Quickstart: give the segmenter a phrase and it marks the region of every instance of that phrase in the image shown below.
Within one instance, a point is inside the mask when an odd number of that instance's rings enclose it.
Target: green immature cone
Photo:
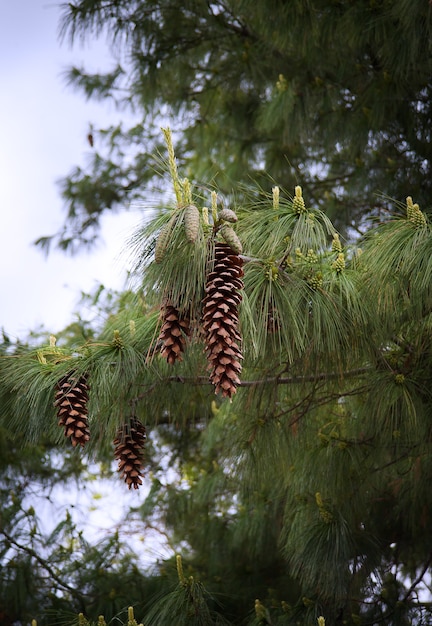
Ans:
[[[229,245],[236,254],[242,254],[243,249],[241,242],[239,238],[233,229],[233,228],[227,225],[223,225],[220,230],[221,235],[226,243]]]
[[[161,229],[158,237],[156,241],[155,250],[155,263],[161,263],[164,257],[169,244],[174,227],[178,217],[178,215],[174,214],[167,223],[163,225]]]
[[[235,223],[238,221],[238,217],[234,211],[230,209],[223,209],[219,212],[218,216],[220,220],[226,221],[231,223]]]
[[[200,221],[200,215],[198,210],[196,206],[191,204],[186,207],[184,215],[184,223],[186,236],[187,240],[191,243],[195,243],[197,239],[199,231]]]

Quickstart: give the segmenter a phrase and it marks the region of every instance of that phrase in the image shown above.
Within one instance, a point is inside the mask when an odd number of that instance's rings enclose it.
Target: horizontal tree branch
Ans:
[[[15,540],[7,531],[2,528],[0,532],[10,544],[19,550],[25,553],[37,561],[42,568],[49,574],[50,578],[62,588],[70,593],[72,597],[73,597],[81,603],[82,601],[82,597],[81,593],[61,579],[47,561],[40,556],[34,549]]]
[[[269,384],[286,385],[313,382],[351,378],[373,371],[371,367],[363,367],[347,371],[342,373],[338,372],[324,372],[303,376],[278,376],[262,378],[251,380],[244,380],[239,383],[239,387],[251,387]],[[208,377],[204,376],[190,377],[186,377],[179,375],[163,378],[161,382],[175,382],[185,384],[202,385],[211,384]]]
[[[329,380],[337,380],[357,377],[372,371],[372,367],[364,367],[346,371],[342,373],[338,372],[324,372],[303,376],[276,376],[256,379],[254,380],[244,380],[239,383],[239,387],[256,387],[269,384],[284,385],[321,382]],[[190,376],[172,375],[174,376],[162,377],[155,382],[147,386],[144,392],[134,397],[130,402],[131,407],[135,407],[139,401],[145,398],[162,384],[176,383],[193,385],[198,386],[211,385],[210,379],[206,376]],[[351,391],[342,391],[333,397],[339,397],[351,394]]]

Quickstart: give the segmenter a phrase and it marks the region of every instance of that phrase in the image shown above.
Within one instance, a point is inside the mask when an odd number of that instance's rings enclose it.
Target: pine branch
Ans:
[[[432,563],[432,552],[431,552],[425,564],[420,573],[417,577],[413,582],[403,597],[402,600],[403,603],[407,601],[417,586],[422,580]]]
[[[401,606],[409,600],[411,595],[417,586],[422,580],[432,563],[432,553],[430,553],[426,562],[420,573],[407,590],[403,597],[398,601],[398,605]],[[386,624],[395,614],[395,609],[391,608],[390,610],[382,614],[379,623]],[[410,606],[413,607],[430,607],[432,603],[424,601],[415,603],[411,601]],[[377,607],[381,601],[381,598],[371,602],[364,600],[359,602],[365,606],[373,606]],[[364,622],[365,626],[375,626],[377,622],[376,618],[372,621]]]
[[[50,576],[52,580],[56,582],[59,586],[68,591],[81,605],[82,603],[82,595],[73,587],[69,585],[60,578],[46,560],[41,557],[37,552],[28,546],[20,543],[13,538],[8,532],[2,529],[0,531],[9,543],[32,558],[35,559]]]
[[[375,370],[371,367],[362,367],[347,371],[342,374],[339,372],[323,372],[311,375],[303,376],[277,376],[251,380],[242,380],[239,385],[241,387],[253,387],[270,384],[285,385],[332,380],[351,378],[365,374]],[[144,397],[159,385],[174,382],[183,384],[200,385],[210,385],[208,377],[204,376],[188,377],[177,375],[162,378],[148,387],[146,392],[137,398],[138,400]]]

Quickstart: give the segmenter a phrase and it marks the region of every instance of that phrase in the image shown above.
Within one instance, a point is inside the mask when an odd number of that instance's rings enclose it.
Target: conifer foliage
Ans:
[[[125,62],[106,75],[91,75],[74,67],[69,80],[90,95],[119,99],[146,113],[133,128],[96,129],[90,173],[77,168],[62,184],[69,220],[58,241],[63,248],[92,241],[102,212],[135,199],[149,206],[147,189],[156,169],[171,179],[173,195],[161,194],[130,241],[134,290],[112,297],[97,328],[64,331],[62,347],[7,348],[0,360],[0,446],[6,429],[35,440],[58,437],[57,420],[74,446],[112,460],[113,453],[125,483],[142,501],[134,512],[136,523],[163,536],[168,553],[147,572],[138,600],[147,626],[277,625],[420,626],[431,625],[432,529],[432,391],[432,229],[430,219],[432,5],[425,0],[266,2],[258,0],[218,1],[79,0],[65,5],[64,31],[73,38],[107,31]],[[27,573],[38,559],[22,540],[11,543],[15,520],[24,519],[16,504],[16,472],[5,472],[0,529],[6,547],[0,547],[0,582],[15,569],[15,553],[6,569],[10,546],[28,558]],[[60,570],[66,563],[61,550],[46,571],[60,584],[42,603],[54,609],[59,599],[82,611],[97,606],[85,597],[92,574],[74,567],[64,582]],[[113,621],[128,601],[117,591],[123,577],[108,586],[100,612]],[[176,156],[169,128],[160,140],[160,111],[176,119]],[[105,567],[94,557],[95,570],[105,576],[119,551]],[[12,575],[0,591],[18,588]],[[177,562],[178,583],[171,583]],[[9,622],[30,621],[15,615]],[[177,163],[190,178],[180,177]],[[36,538],[30,523],[28,537]]]
[[[353,223],[363,230],[365,215],[374,217],[394,211],[389,198],[404,198],[409,192],[404,183],[409,179],[421,206],[426,206],[430,192],[431,61],[432,13],[429,1],[385,0],[275,2],[270,6],[265,0],[213,1],[156,0],[149,6],[142,0],[81,0],[64,4],[62,34],[76,41],[106,34],[116,52],[114,68],[102,73],[91,73],[87,68],[75,67],[68,72],[68,81],[88,97],[117,101],[135,112],[143,109],[145,124],[139,116],[135,124],[93,129],[95,145],[89,166],[75,169],[61,184],[68,209],[67,224],[55,239],[63,248],[72,248],[78,242],[90,244],[97,233],[101,213],[142,197],[143,187],[155,174],[153,155],[160,151],[159,132],[162,113],[175,116],[181,111],[176,151],[190,166],[196,180],[209,180],[216,175],[218,188],[227,194],[235,183],[259,180],[265,187],[266,171],[286,190],[300,182],[308,196],[329,213],[338,229]],[[49,246],[50,237],[39,240]]]
[[[163,578],[173,559],[162,563],[157,575],[157,591],[146,614],[149,624],[260,624],[307,625],[322,617],[329,624],[394,626],[432,623],[431,607],[418,597],[427,592],[432,566],[430,554],[432,497],[429,482],[432,454],[430,422],[432,355],[430,338],[432,301],[432,228],[414,195],[395,207],[397,216],[373,229],[360,246],[348,244],[323,212],[309,203],[299,184],[292,195],[276,186],[258,201],[255,194],[240,204],[220,209],[223,195],[179,177],[170,131],[165,130],[173,198],[138,229],[131,241],[136,259],[132,274],[139,279],[137,293],[120,296],[118,309],[107,306],[107,321],[94,340],[61,348],[50,344],[0,360],[4,407],[15,425],[25,418],[31,436],[45,434],[53,420],[53,387],[58,419],[75,446],[90,445],[94,453],[114,453],[120,475],[132,492],[148,485],[141,510],[143,524],[159,530],[183,557],[190,572],[173,591]],[[91,413],[87,416],[88,380],[91,380]]]

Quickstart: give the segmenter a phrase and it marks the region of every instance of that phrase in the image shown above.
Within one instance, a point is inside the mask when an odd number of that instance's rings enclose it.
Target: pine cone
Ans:
[[[195,243],[197,239],[199,231],[200,221],[200,214],[198,209],[195,205],[191,204],[186,207],[184,215],[184,221],[185,231],[187,239],[190,243]]]
[[[184,315],[180,314],[176,307],[166,303],[162,308],[163,312],[163,324],[158,339],[162,344],[161,353],[168,363],[173,364],[177,361],[183,360],[181,354],[185,350],[186,338],[190,333],[190,320]]]
[[[220,228],[220,233],[225,241],[230,247],[232,253],[241,254],[242,252],[242,245],[240,240],[233,228],[227,224],[225,224]]]
[[[236,214],[233,210],[226,208],[224,209],[223,209],[219,212],[218,217],[221,221],[222,220],[229,222],[234,223],[238,221],[238,218]]]
[[[164,257],[170,242],[171,236],[178,218],[178,214],[174,213],[171,217],[168,222],[163,225],[156,241],[155,248],[155,263],[161,263]]]
[[[207,357],[209,362],[210,380],[215,385],[215,392],[231,398],[240,382],[239,375],[242,369],[241,362],[242,356],[240,347],[241,337],[238,327],[238,306],[242,298],[239,292],[243,287],[242,279],[243,274],[241,258],[233,250],[230,246],[222,243],[215,243],[215,260],[213,270],[208,276],[205,290],[207,294],[203,300],[203,329],[205,333],[205,341]]]
[[[132,418],[129,424],[124,424],[118,431],[114,440],[115,452],[115,457],[118,462],[118,470],[128,487],[136,489],[142,484],[143,450],[146,439],[146,430],[143,424],[137,418]]]
[[[55,396],[54,406],[58,408],[57,415],[59,419],[58,424],[64,427],[64,433],[66,437],[70,437],[73,448],[80,444],[83,447],[90,438],[90,434],[88,426],[88,413],[87,409],[88,397],[88,392],[87,375],[77,377],[70,375],[61,379],[56,386],[57,390]]]

